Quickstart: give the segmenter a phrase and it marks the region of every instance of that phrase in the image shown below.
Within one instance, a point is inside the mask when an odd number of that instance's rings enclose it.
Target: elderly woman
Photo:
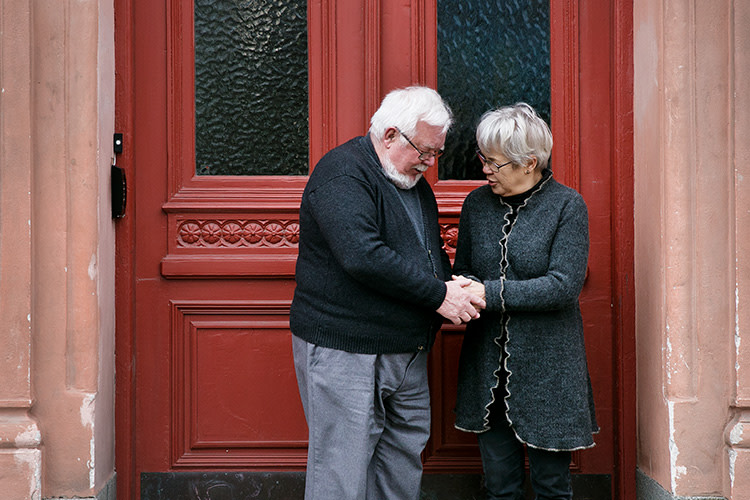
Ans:
[[[477,433],[489,499],[522,499],[524,476],[524,444],[528,452],[532,485],[539,499],[571,499],[572,493],[569,469],[572,451],[594,446],[592,434],[598,432],[585,351],[581,314],[578,302],[586,273],[589,243],[587,206],[578,192],[557,182],[547,167],[553,140],[548,126],[528,104],[522,103],[485,113],[477,129],[478,155],[488,182],[467,195],[461,214],[454,272],[477,281],[471,287],[486,300],[486,310],[467,326],[460,359],[455,427],[461,430]]]

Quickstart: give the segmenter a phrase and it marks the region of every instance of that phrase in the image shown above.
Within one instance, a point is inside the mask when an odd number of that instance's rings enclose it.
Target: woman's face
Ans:
[[[535,183],[532,176],[526,171],[533,172],[529,168],[512,163],[501,153],[486,152],[480,151],[478,155],[482,164],[482,169],[493,192],[494,193],[501,196],[510,196],[523,193],[532,187]],[[534,167],[536,162],[534,158]]]

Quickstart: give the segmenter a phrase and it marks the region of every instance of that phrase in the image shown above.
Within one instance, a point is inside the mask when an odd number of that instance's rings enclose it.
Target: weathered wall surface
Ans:
[[[634,1],[635,144],[636,310],[638,394],[638,468],[674,496],[750,498],[750,490],[738,488],[739,481],[750,476],[750,469],[742,465],[750,438],[741,423],[748,420],[750,382],[743,361],[742,337],[750,338],[747,317],[741,305],[748,300],[748,189],[742,175],[747,172],[747,127],[748,117],[747,98],[737,90],[748,78],[748,2],[731,1],[699,2],[686,0]]]
[[[4,498],[93,497],[103,489],[114,473],[114,229],[109,210],[109,173],[114,112],[114,78],[113,9],[111,3],[88,0],[46,1],[0,0],[0,331],[0,381],[0,488]]]

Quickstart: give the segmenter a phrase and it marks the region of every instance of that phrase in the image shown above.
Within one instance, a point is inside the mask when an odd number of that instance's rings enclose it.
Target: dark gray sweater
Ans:
[[[296,273],[296,288],[290,314],[290,325],[293,334],[313,344],[351,352],[374,354],[413,352],[419,349],[430,349],[442,319],[436,312],[445,298],[446,290],[445,281],[450,279],[450,262],[442,247],[436,202],[429,184],[422,178],[414,188],[420,203],[424,244],[417,232],[398,190],[386,177],[369,137],[358,137],[330,151],[317,164],[305,188],[300,209],[300,239]]]
[[[477,276],[485,285],[487,308],[480,318],[467,326],[459,366],[456,428],[472,432],[483,432],[489,428],[489,409],[493,402],[499,383],[505,383],[509,395],[491,408],[505,412],[518,438],[532,447],[555,450],[572,450],[593,446],[593,433],[598,432],[584,344],[582,320],[578,301],[586,273],[589,246],[587,209],[582,197],[575,191],[558,183],[548,173],[535,190],[518,209],[517,217],[509,223],[511,207],[485,185],[471,192],[464,202],[460,221],[454,273]]]

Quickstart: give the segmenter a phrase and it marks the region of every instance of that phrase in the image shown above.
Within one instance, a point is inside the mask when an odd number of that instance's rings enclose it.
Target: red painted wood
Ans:
[[[177,0],[139,2],[116,0],[117,86],[117,129],[125,134],[126,151],[117,161],[126,169],[129,185],[127,216],[117,224],[117,452],[118,488],[124,498],[137,498],[139,472],[218,469],[301,470],[304,466],[304,425],[293,376],[286,315],[292,295],[298,208],[305,179],[284,177],[202,177],[194,176],[192,22],[191,4]],[[591,213],[592,257],[582,303],[598,416],[603,429],[596,448],[575,454],[574,472],[614,474],[614,498],[632,498],[635,481],[635,402],[632,255],[632,0],[566,0],[551,3],[553,162],[557,178],[583,192]],[[308,2],[310,155],[311,167],[330,148],[367,130],[368,118],[388,89],[415,83],[437,84],[435,0],[312,0]],[[481,472],[475,438],[453,429],[453,405],[462,327],[446,326],[431,355],[430,377],[433,400],[433,436],[424,454],[426,473]],[[436,168],[426,174],[438,195],[444,239],[451,253],[463,198],[478,182],[438,181]]]
[[[134,491],[135,451],[135,405],[134,378],[135,372],[134,331],[135,293],[133,275],[135,260],[132,250],[135,238],[133,191],[136,179],[133,164],[132,132],[134,128],[133,99],[133,43],[134,38],[132,0],[115,0],[114,10],[115,18],[116,83],[115,94],[116,102],[115,131],[124,133],[124,151],[118,158],[118,165],[124,169],[128,184],[125,216],[116,222],[116,282],[115,393],[115,411],[117,490],[122,498],[136,498]]]
[[[481,469],[481,461],[477,452],[476,436],[454,429],[453,410],[457,385],[458,359],[464,330],[463,326],[446,325],[438,337],[430,354],[430,378],[431,402],[433,410],[431,438],[424,453],[425,468],[427,472],[474,473]]]
[[[172,404],[173,451],[172,460],[174,468],[206,469],[225,468],[297,468],[305,465],[307,433],[291,357],[291,336],[288,323],[289,301],[232,301],[192,300],[171,302],[173,369],[172,377],[175,382]]]
[[[614,125],[612,129],[614,148],[612,171],[615,182],[612,192],[613,248],[613,300],[615,321],[613,325],[616,353],[615,382],[616,432],[615,497],[621,499],[636,498],[636,367],[634,277],[634,206],[633,97],[633,0],[617,0],[613,10],[613,104]]]
[[[578,137],[574,137],[575,166],[571,168],[568,183],[577,188],[585,198],[588,206],[591,247],[589,262],[589,274],[581,299],[588,358],[601,432],[597,437],[597,446],[581,454],[581,468],[596,473],[612,473],[615,461],[614,436],[615,432],[614,407],[614,341],[612,333],[612,254],[611,199],[612,179],[609,159],[612,155],[612,115],[610,90],[612,82],[611,49],[611,2],[591,1],[571,3],[571,8],[576,9],[577,63],[578,80],[574,98]],[[554,132],[558,136],[567,134]]]

